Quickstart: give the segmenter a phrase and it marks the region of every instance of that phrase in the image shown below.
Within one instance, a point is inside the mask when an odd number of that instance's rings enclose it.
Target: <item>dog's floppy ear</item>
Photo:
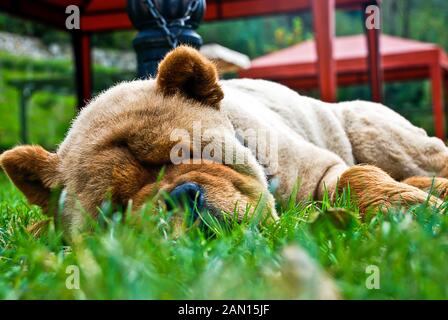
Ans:
[[[196,49],[186,46],[181,46],[168,53],[160,64],[158,69],[157,82],[158,89],[165,95],[172,95],[179,93],[196,100],[204,104],[217,108],[224,95],[222,90],[218,82],[218,73],[213,63],[204,57]]]
[[[46,213],[50,198],[51,190],[59,185],[60,180],[58,171],[59,159],[55,153],[51,153],[39,146],[20,146],[7,151],[0,155],[0,165],[5,171],[14,184],[21,190],[31,204],[35,204],[41,206]]]

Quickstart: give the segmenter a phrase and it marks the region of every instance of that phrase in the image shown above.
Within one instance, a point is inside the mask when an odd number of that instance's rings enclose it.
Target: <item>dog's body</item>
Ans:
[[[351,166],[358,164],[368,164],[377,166],[399,181],[415,176],[440,176],[447,165],[448,150],[441,140],[433,137],[428,137],[424,130],[416,127],[400,115],[384,105],[363,101],[354,101],[331,104],[300,95],[284,86],[264,80],[239,79],[222,82],[224,97],[221,108],[228,116],[235,128],[242,130],[253,128],[262,128],[276,133],[278,140],[278,163],[277,170],[269,175],[280,179],[280,194],[289,195],[294,184],[299,180],[300,185],[299,198],[304,199],[310,195],[320,199],[323,191],[323,182],[332,182]],[[272,159],[268,164],[276,161]]]
[[[254,207],[261,198],[265,200],[267,210],[275,219],[276,215],[273,195],[268,190],[268,181],[278,181],[277,195],[284,198],[289,196],[295,184],[299,182],[298,201],[310,197],[321,199],[326,189],[332,195],[336,189],[349,185],[357,197],[362,212],[370,206],[390,205],[397,201],[407,205],[429,201],[433,204],[439,204],[440,200],[424,192],[431,187],[433,177],[447,177],[448,150],[440,139],[428,137],[423,130],[415,127],[401,116],[382,105],[359,101],[331,104],[302,96],[281,85],[265,81],[243,79],[218,82],[216,69],[192,48],[180,47],[168,55],[160,65],[157,79],[121,83],[98,96],[78,116],[66,138],[54,155],[38,147],[24,146],[5,152],[0,159],[0,163],[13,181],[24,193],[30,201],[48,210],[50,194],[54,187],[64,188],[63,221],[70,231],[76,229],[82,222],[81,208],[95,216],[98,208],[108,193],[115,204],[127,205],[131,199],[136,209],[160,189],[175,194],[188,190],[203,194],[208,209],[217,215],[235,210],[241,218],[248,205]],[[194,147],[196,142],[202,150],[214,148],[213,156],[199,161],[174,163],[172,150],[179,147],[178,135],[172,133],[180,129],[194,140],[196,123],[200,123],[200,138],[207,136],[207,141],[181,141],[180,149],[188,151],[188,159],[195,158]],[[269,132],[271,141],[246,145],[240,134],[251,130]],[[448,186],[448,180],[437,178],[435,186],[444,196]],[[164,178],[159,183],[157,179],[162,166],[166,169]],[[217,151],[224,158],[231,161],[216,161]],[[237,162],[238,155],[243,155],[244,162]],[[259,149],[266,149],[260,156]]]

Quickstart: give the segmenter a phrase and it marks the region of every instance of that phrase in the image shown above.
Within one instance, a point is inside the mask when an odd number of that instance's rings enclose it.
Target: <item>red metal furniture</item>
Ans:
[[[398,81],[412,79],[430,79],[432,87],[433,112],[436,135],[444,139],[445,130],[444,126],[443,83],[444,76],[448,76],[448,58],[445,52],[437,46],[433,44],[384,35],[380,36],[380,53],[385,81]],[[240,77],[246,77],[270,79],[284,84],[292,88],[305,90],[318,87],[318,70],[316,66],[317,58],[314,41],[311,40],[255,59],[249,69],[240,71]],[[367,61],[368,51],[363,35],[356,35],[335,38],[334,45],[335,70],[337,77],[337,85],[344,86],[368,82],[368,65]]]
[[[80,108],[91,96],[92,78],[90,37],[92,33],[133,28],[126,12],[126,0],[1,0],[0,9],[23,18],[45,23],[61,30],[65,30],[65,21],[67,17],[65,11],[66,5],[78,5],[81,12],[81,30],[72,33],[76,64],[78,99]],[[256,16],[291,13],[296,13],[301,11],[312,10],[317,41],[316,45],[318,53],[319,84],[322,98],[327,101],[334,101],[336,97],[336,75],[333,57],[334,15],[335,8],[354,10],[365,10],[365,7],[371,4],[378,4],[379,0],[235,0],[207,0],[206,21],[243,18],[251,16]],[[377,101],[381,100],[381,70],[377,37],[380,31],[375,29],[366,32],[370,49],[368,57],[372,92],[372,99]]]

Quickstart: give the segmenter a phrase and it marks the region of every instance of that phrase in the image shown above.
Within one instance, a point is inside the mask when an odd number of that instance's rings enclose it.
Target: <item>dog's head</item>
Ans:
[[[275,216],[274,201],[268,190],[262,168],[249,150],[242,145],[235,136],[235,131],[220,105],[224,95],[219,83],[215,66],[195,50],[184,46],[176,49],[167,55],[160,65],[157,78],[122,83],[104,92],[86,106],[74,122],[67,136],[56,153],[51,153],[38,146],[20,146],[3,153],[0,158],[0,163],[10,178],[32,203],[48,209],[52,188],[64,189],[63,220],[70,227],[77,226],[82,220],[79,212],[81,208],[95,217],[98,208],[108,195],[115,205],[126,206],[132,199],[133,209],[142,206],[146,200],[162,190],[176,198],[183,197],[209,209],[214,215],[237,212],[241,219],[248,205],[254,208],[263,197],[271,215]]]

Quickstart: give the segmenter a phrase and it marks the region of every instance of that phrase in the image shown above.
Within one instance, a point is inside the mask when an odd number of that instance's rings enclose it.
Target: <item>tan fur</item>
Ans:
[[[358,165],[350,168],[341,175],[339,182],[339,187],[340,191],[345,187],[350,187],[357,199],[361,212],[365,212],[367,208],[374,207],[386,209],[398,204],[410,206],[426,202],[432,205],[440,205],[443,203],[438,199],[431,196],[417,188],[404,183],[397,182],[386,173],[377,167],[369,165]]]
[[[427,192],[432,191],[436,195],[442,199],[448,198],[448,179],[439,177],[435,178],[431,177],[411,177],[404,180],[403,183],[409,184]]]
[[[254,206],[259,200],[260,196],[264,190],[257,181],[253,177],[239,173],[221,164],[209,163],[210,164],[193,165],[184,165],[170,166],[167,170],[163,180],[160,184],[156,185],[156,183],[148,184],[132,197],[137,207],[142,205],[150,195],[155,193],[157,189],[166,190],[171,190],[175,187],[185,182],[194,182],[200,185],[207,190],[206,199],[207,203],[212,204],[211,211],[218,215],[222,208],[229,208],[238,207],[239,219],[243,218],[246,207],[250,205]],[[270,210],[274,209],[270,198],[267,203]],[[228,210],[230,214],[234,210]]]
[[[274,219],[277,217],[273,195],[268,191],[268,181],[277,183],[276,195],[281,199],[287,199],[299,181],[298,201],[312,196],[319,200],[327,190],[333,195],[337,189],[350,185],[358,199],[362,212],[373,206],[388,207],[397,203],[408,205],[429,201],[431,205],[439,205],[441,201],[410,185],[418,182],[401,183],[393,179],[403,179],[413,176],[438,176],[444,174],[448,161],[448,150],[439,139],[428,137],[424,131],[413,126],[408,121],[384,106],[360,101],[332,104],[301,96],[281,85],[266,81],[242,79],[219,82],[214,65],[190,47],[178,47],[161,62],[157,79],[140,80],[118,84],[98,96],[81,111],[56,153],[50,153],[37,146],[21,146],[6,152],[0,158],[0,163],[11,179],[30,201],[47,209],[50,191],[58,186],[64,189],[62,224],[67,231],[72,232],[84,224],[83,210],[95,217],[104,199],[110,194],[114,204],[125,206],[132,200],[135,210],[149,198],[171,190],[183,182],[195,182],[204,188],[207,205],[214,214],[232,213],[236,209],[240,219],[248,206],[254,208],[261,198]],[[171,135],[180,128],[193,138],[195,122],[201,125],[199,146],[201,151],[211,146],[233,161],[239,153],[244,155],[245,163],[223,163],[210,159],[197,163],[173,164],[169,154],[178,143]],[[260,155],[261,144],[245,146],[238,133],[252,129],[261,130],[277,137],[276,144],[266,144],[266,154]],[[190,141],[184,146],[194,158],[194,142]],[[157,184],[157,177],[162,169],[166,170],[164,178]],[[202,141],[209,129],[208,140]],[[358,165],[364,162],[371,165]]]
[[[0,155],[0,164],[13,182],[25,195],[30,203],[38,205],[42,207],[46,214],[48,210],[48,204],[51,189],[55,188],[60,184],[58,168],[59,163],[57,155],[48,152],[39,146],[21,146],[5,152]]]
[[[215,107],[219,107],[219,103],[222,99],[224,95],[218,82],[218,73],[213,63],[205,58],[195,49],[186,46],[182,46],[177,48],[167,55],[163,61],[159,64],[157,82],[158,88],[164,95],[173,95],[180,92],[204,104]]]

